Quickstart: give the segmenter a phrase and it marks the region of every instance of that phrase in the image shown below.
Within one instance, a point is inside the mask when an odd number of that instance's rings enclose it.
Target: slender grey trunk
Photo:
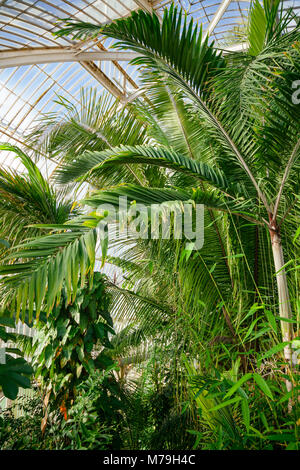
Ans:
[[[280,318],[290,320],[292,316],[291,305],[286,274],[285,269],[282,269],[285,263],[283,253],[283,249],[279,229],[274,222],[274,226],[270,228],[270,232],[274,262],[275,266],[277,285],[278,289],[279,309]],[[281,320],[281,324],[282,338],[283,342],[292,341],[294,336],[292,323],[287,321]],[[292,366],[292,351],[291,344],[288,344],[284,349],[284,356],[287,363],[287,369],[290,370]],[[292,391],[292,383],[287,380],[286,385],[288,391]]]

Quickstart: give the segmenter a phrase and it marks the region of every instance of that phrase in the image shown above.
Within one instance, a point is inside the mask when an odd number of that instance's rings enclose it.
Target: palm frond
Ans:
[[[15,313],[17,320],[21,312],[23,319],[28,309],[30,322],[34,311],[37,318],[43,307],[48,314],[60,298],[62,287],[65,286],[68,297],[67,301],[70,302],[75,298],[79,282],[84,286],[86,275],[92,281],[95,258],[95,252],[97,237],[95,226],[99,219],[88,218],[88,226],[82,224],[64,225],[45,225],[40,227],[52,230],[53,234],[38,237],[22,245],[14,247],[5,259],[6,263],[0,266],[2,296],[1,300],[2,306],[9,306]],[[18,259],[12,265],[8,262]]]

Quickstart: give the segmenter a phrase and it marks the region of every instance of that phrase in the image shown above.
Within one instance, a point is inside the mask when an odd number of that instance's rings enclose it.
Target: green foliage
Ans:
[[[14,408],[12,407],[0,413],[0,450],[25,450],[30,449],[34,450],[41,449],[51,449],[55,448],[55,442],[52,435],[48,436],[48,431],[43,437],[40,429],[43,410],[42,402],[38,396],[31,398],[17,398],[18,405],[23,415],[17,418],[14,415]]]
[[[142,144],[148,141],[147,131],[144,124],[130,109],[121,107],[118,101],[105,92],[100,96],[97,89],[81,89],[79,108],[70,102],[64,97],[60,96],[57,102],[60,110],[56,113],[46,114],[41,122],[29,133],[28,138],[35,147],[49,155],[61,161],[61,165],[57,169],[54,174],[55,181],[64,186],[69,183],[72,189],[76,180],[86,173],[87,169],[93,167],[95,159],[90,156],[90,151],[101,151],[121,144],[125,145]],[[100,187],[104,184],[113,184],[120,181],[129,182],[140,182],[144,180],[143,168],[135,166],[112,167],[102,178],[92,179],[93,185]]]
[[[38,231],[32,224],[45,223],[64,223],[68,218],[71,211],[72,202],[62,197],[43,176],[37,166],[31,158],[16,146],[7,143],[5,144],[0,144],[0,150],[12,152],[26,170],[21,174],[14,170],[1,167],[0,172],[0,194],[1,198],[0,203],[0,235],[1,239],[0,244],[7,249],[25,239],[37,235]]]
[[[14,400],[18,397],[19,388],[28,389],[26,388],[31,388],[31,377],[33,373],[33,368],[23,357],[15,357],[8,353],[12,353],[15,355],[22,356],[22,353],[19,348],[6,346],[4,350],[3,358],[3,362],[0,363],[0,389],[8,399]],[[15,333],[10,333],[6,331],[6,326],[15,328],[15,323],[13,319],[2,314],[4,316],[0,316],[0,345],[2,340],[5,343],[10,342],[14,343],[22,336]]]
[[[247,30],[248,51],[224,55],[203,37],[202,30],[173,6],[165,12],[161,23],[155,13],[140,11],[104,26],[69,20],[58,36],[70,34],[79,39],[104,35],[115,39],[114,48],[129,48],[139,55],[134,61],[142,70],[143,95],[121,110],[117,101],[98,96],[96,91],[82,92],[79,110],[61,97],[58,102],[64,109],[63,120],[58,114],[46,116],[30,136],[31,143],[41,142],[41,149],[59,161],[55,176],[56,182],[76,186],[86,181],[91,189],[80,204],[95,209],[104,202],[118,208],[119,196],[127,196],[129,205],[163,203],[171,207],[185,202],[205,204],[205,244],[201,250],[195,250],[183,240],[125,238],[119,231],[119,213],[113,220],[114,240],[109,247],[107,237],[102,241],[100,258],[122,269],[122,286],[115,280],[106,286],[112,297],[110,306],[101,275],[94,273],[97,242],[96,226],[111,214],[74,216],[70,210],[66,218],[50,217],[30,229],[43,231],[39,237],[32,231],[30,241],[22,239],[10,247],[1,244],[1,302],[18,318],[39,319],[39,334],[34,346],[36,372],[43,389],[43,431],[54,428],[58,439],[49,446],[76,448],[207,449],[295,449],[299,447],[298,364],[291,364],[289,356],[293,341],[298,341],[299,307],[299,202],[300,109],[291,100],[292,86],[300,71],[300,23],[292,28],[293,15],[279,10],[279,1],[252,4]],[[10,148],[24,161],[30,180],[30,209],[43,206],[40,201],[57,201],[31,161],[17,148]],[[5,204],[15,199],[14,188],[27,187],[27,180],[3,172],[0,181],[4,218]],[[130,379],[131,368],[138,374],[138,363],[147,368],[145,376]],[[117,335],[113,335],[111,318],[122,323]],[[11,242],[3,222],[2,238]],[[44,311],[49,315],[45,325],[42,318]],[[110,369],[115,362],[120,366],[111,373]],[[23,189],[20,200],[27,200]]]
[[[1,413],[0,414],[0,450],[54,450],[77,449],[89,449],[106,450],[110,448],[115,432],[115,428],[114,423],[107,422],[100,420],[97,414],[96,397],[96,392],[92,387],[83,389],[84,385],[82,385],[74,407],[70,409],[68,421],[65,421],[61,415],[57,410],[50,413],[49,418],[49,424],[41,434],[41,423],[44,413],[44,407],[40,397],[36,394],[31,398],[18,399],[18,410],[22,412],[21,416],[15,417],[13,407]],[[103,386],[104,377],[99,378],[93,381],[93,386],[97,386],[97,398],[99,398],[99,387]]]
[[[30,377],[33,372],[33,368],[27,363],[25,359],[21,358],[15,358],[8,354],[5,354],[5,364],[0,364],[0,386],[2,389],[4,395],[9,399],[14,400],[17,398],[18,392],[20,387],[25,389],[27,388],[31,388],[31,384]]]
[[[18,260],[23,259],[22,263],[7,264],[0,267],[0,271],[2,275],[3,296],[2,301],[8,300],[13,311],[16,307],[16,319],[21,314],[23,320],[28,309],[30,322],[34,313],[37,319],[44,304],[48,314],[60,298],[61,290],[64,284],[66,289],[68,302],[75,298],[77,290],[79,277],[81,277],[81,285],[82,287],[88,274],[91,281],[95,260],[96,231],[94,227],[100,219],[95,217],[88,221],[95,224],[91,227],[84,225],[84,221],[80,223],[69,225],[44,225],[43,228],[52,230],[53,234],[39,237],[17,247]],[[8,255],[7,259],[16,258],[16,252]]]
[[[190,375],[189,379],[195,401],[202,397],[205,403],[211,405],[206,407],[204,413],[203,402],[199,409],[199,417],[202,430],[194,433],[199,438],[196,438],[196,447],[213,450],[234,449],[273,450],[285,448],[292,450],[300,449],[300,437],[297,426],[292,425],[299,421],[299,409],[295,406],[291,415],[286,419],[283,405],[291,395],[285,391],[280,384],[275,385],[273,380],[265,380],[260,373],[249,373],[244,375],[237,381],[233,370],[221,374],[217,369],[210,375],[202,376],[198,374]],[[296,384],[294,392],[294,398],[297,403],[299,388],[299,376],[295,373],[294,378]],[[269,384],[272,388],[273,394],[270,389]]]
[[[60,302],[49,315],[46,324],[40,323],[32,344],[33,367],[35,368],[35,374],[47,399],[53,394],[52,405],[58,403],[63,414],[67,417],[67,410],[77,394],[77,386],[90,374],[97,368],[105,369],[114,362],[106,356],[103,348],[112,348],[109,337],[114,334],[113,325],[109,311],[110,297],[106,290],[104,276],[99,273],[95,273],[93,286],[78,289],[76,298],[69,306],[67,302],[67,292],[63,290]],[[98,351],[98,356],[95,351],[96,347]],[[97,358],[92,356],[96,354]]]
[[[104,371],[93,371],[78,387],[78,391],[77,396],[68,412],[68,419],[59,422],[54,426],[50,423],[52,433],[56,432],[59,437],[58,448],[67,449],[78,449],[82,450],[87,449],[97,450],[118,449],[121,447],[122,443],[120,436],[120,430],[122,423],[124,424],[124,404],[122,398],[122,391],[116,382],[112,373],[112,367],[108,368]]]

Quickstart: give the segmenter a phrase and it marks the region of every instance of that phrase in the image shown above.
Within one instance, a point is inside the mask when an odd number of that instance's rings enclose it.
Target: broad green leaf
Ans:
[[[253,377],[258,386],[260,387],[264,394],[270,398],[272,400],[274,400],[272,393],[268,385],[264,379],[258,374],[257,373],[253,373]]]

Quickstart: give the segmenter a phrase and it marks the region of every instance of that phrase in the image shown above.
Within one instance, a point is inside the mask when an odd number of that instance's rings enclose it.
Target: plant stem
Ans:
[[[282,338],[283,342],[291,342],[294,337],[292,323],[288,322],[291,320],[292,313],[286,273],[283,267],[285,263],[284,261],[283,250],[279,229],[276,222],[272,220],[272,216],[270,213],[270,223],[269,230],[271,239],[273,256],[275,268],[277,285],[278,289],[279,309],[280,317],[284,320],[281,320],[281,324]],[[284,356],[287,363],[287,371],[290,368],[292,359],[292,353],[291,344],[287,344],[284,349]],[[286,386],[288,392],[292,390],[292,383],[288,380],[286,380]]]

